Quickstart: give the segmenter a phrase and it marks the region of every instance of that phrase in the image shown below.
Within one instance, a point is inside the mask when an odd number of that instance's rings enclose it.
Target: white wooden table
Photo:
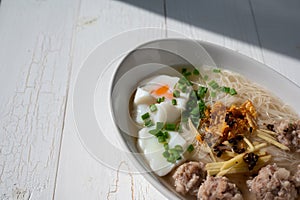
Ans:
[[[47,199],[70,200],[88,199],[166,199],[141,176],[109,169],[97,162],[82,146],[76,132],[70,102],[76,76],[83,61],[98,44],[119,33],[136,28],[151,27],[158,27],[164,30],[162,34],[167,37],[170,29],[180,32],[191,38],[203,40],[229,48],[251,57],[268,65],[300,86],[300,0],[245,0],[211,1],[131,0],[125,1],[103,0],[2,0],[0,6],[0,148],[0,199],[36,200]],[[126,162],[120,161],[120,166],[126,166]]]

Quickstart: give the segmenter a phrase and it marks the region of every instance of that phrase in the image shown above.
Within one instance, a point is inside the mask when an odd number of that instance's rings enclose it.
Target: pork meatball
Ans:
[[[297,198],[297,191],[294,184],[292,180],[292,177],[289,171],[284,168],[280,168],[275,164],[271,165],[268,165],[260,170],[258,175],[252,180],[247,180],[247,184],[251,192],[253,192],[256,196],[257,200],[292,200]]]
[[[194,195],[196,196],[200,185],[204,180],[206,175],[206,171],[204,169],[205,165],[201,162],[198,162],[190,161],[179,166],[176,170],[172,177],[175,181],[175,183],[176,191],[182,194],[191,193],[189,194]]]
[[[297,167],[297,170],[292,178],[293,183],[294,183],[298,193],[298,197],[299,195],[298,199],[300,199],[300,163]]]
[[[204,183],[200,186],[198,193],[198,199],[201,200],[242,200],[243,198],[240,192],[234,183],[229,182],[229,179],[225,177],[218,177],[208,176]]]
[[[277,138],[279,142],[290,148],[291,151],[295,151],[299,152],[300,150],[300,120],[293,122],[292,122],[288,120],[283,120],[274,124],[274,129],[278,134]]]
[[[297,170],[292,179],[295,185],[295,187],[297,187],[299,191],[300,187],[300,165],[298,165],[297,168]]]

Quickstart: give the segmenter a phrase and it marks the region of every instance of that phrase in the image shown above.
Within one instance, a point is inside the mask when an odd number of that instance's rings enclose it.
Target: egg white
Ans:
[[[186,103],[188,100],[188,93],[181,93],[179,97],[175,98],[177,102],[177,106],[172,104],[172,99],[166,98],[164,102],[158,104],[156,101],[159,96],[157,96],[151,92],[164,85],[167,85],[173,93],[173,89],[175,88],[177,83],[180,79],[177,77],[173,77],[165,75],[159,75],[161,76],[156,76],[143,81],[137,89],[134,98],[134,119],[137,123],[142,124],[144,123],[140,116],[148,112],[150,114],[151,120],[155,123],[157,122],[172,123],[176,122],[179,118],[182,112],[185,108]],[[157,111],[153,112],[150,111],[149,107],[151,104],[155,104],[157,108]]]
[[[175,164],[168,162],[166,158],[163,157],[163,152],[165,151],[163,144],[159,143],[157,137],[150,134],[149,130],[155,129],[155,124],[158,122],[169,123],[175,123],[181,118],[181,113],[185,108],[186,103],[189,97],[189,93],[180,93],[180,97],[170,99],[166,97],[163,102],[157,104],[156,100],[161,96],[157,96],[152,92],[163,86],[167,85],[172,95],[174,90],[179,79],[178,77],[173,77],[165,75],[160,75],[158,76],[152,77],[140,83],[136,91],[134,98],[134,120],[139,124],[143,126],[144,122],[141,117],[144,114],[148,112],[150,114],[150,118],[154,125],[154,126],[150,127],[145,127],[140,130],[138,134],[138,147],[143,154],[148,163],[150,167],[157,175],[162,176],[167,174],[177,165],[185,160],[184,155],[181,155],[182,159],[178,160]],[[173,131],[168,131],[169,135],[168,144],[169,148],[173,148],[177,145],[183,146],[184,151],[187,147],[187,143],[183,137],[177,132]],[[157,110],[151,113],[149,106],[152,104],[156,104]],[[172,99],[176,99],[177,105],[172,105]]]
[[[138,134],[138,147],[145,157],[148,162],[150,167],[157,175],[162,176],[166,175],[167,174],[177,165],[183,162],[184,158],[183,154],[181,154],[182,159],[178,160],[175,164],[169,162],[163,157],[163,153],[165,150],[163,144],[158,142],[157,138],[148,132],[154,128],[150,128],[146,127],[142,129],[141,129]],[[183,146],[184,151],[187,147],[187,143],[184,139],[178,132],[172,131],[168,131],[169,135],[168,144],[169,144],[169,148],[173,148],[177,145]]]

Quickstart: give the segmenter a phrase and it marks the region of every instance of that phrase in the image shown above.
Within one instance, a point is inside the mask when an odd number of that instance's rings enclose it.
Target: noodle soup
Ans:
[[[144,156],[147,163],[154,172],[165,179],[179,193],[191,199],[243,199],[283,198],[295,199],[299,196],[300,174],[298,168],[299,162],[300,126],[299,116],[286,104],[263,87],[250,81],[241,75],[231,71],[208,67],[204,67],[198,70],[188,66],[176,66],[181,76],[174,76],[160,75],[152,77],[141,82],[133,95],[131,103],[131,115],[139,129],[137,143],[137,147]],[[278,185],[264,186],[265,182],[260,182],[264,173],[271,173],[262,179]]]

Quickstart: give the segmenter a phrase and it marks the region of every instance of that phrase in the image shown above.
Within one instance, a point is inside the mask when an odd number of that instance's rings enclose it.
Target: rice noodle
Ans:
[[[259,113],[258,119],[262,122],[267,121],[271,119],[297,119],[298,115],[286,104],[281,101],[278,97],[276,97],[267,90],[257,84],[250,81],[241,75],[227,70],[222,70],[222,73],[213,73],[213,79],[221,86],[225,86],[235,88],[238,94],[234,96],[226,95],[221,92],[217,94],[216,99],[224,104],[224,105],[229,106],[232,104],[238,104],[244,102],[245,100],[250,99]]]
[[[283,102],[269,91],[261,86],[247,79],[241,75],[227,70],[223,70],[219,73],[214,73],[211,68],[207,68],[201,72],[203,76],[207,76],[210,78],[206,81],[214,80],[218,85],[233,88],[237,91],[237,95],[232,96],[220,91],[216,93],[215,98],[209,97],[205,101],[212,106],[216,102],[220,102],[229,107],[233,104],[239,105],[248,100],[252,102],[257,111],[258,125],[262,127],[262,125],[274,122],[274,121],[284,119],[294,120],[299,119],[298,114],[292,110],[290,106]],[[299,158],[299,154],[286,151],[274,146],[270,145],[264,149],[266,149],[268,153],[272,155],[272,162],[276,162],[277,164],[293,171],[291,168],[295,168],[300,163]],[[196,139],[189,136],[185,138],[195,146],[195,150],[191,157],[192,160],[199,160],[203,161],[203,154],[198,153],[204,150]],[[250,142],[250,138],[246,141],[251,150],[251,144],[256,145],[254,141],[261,143],[266,141],[259,138],[251,138],[252,144]],[[261,132],[263,136],[268,135],[274,139],[272,135],[275,137],[276,133],[263,129]],[[272,143],[286,150],[286,149],[275,142]],[[222,161],[219,157],[216,161]],[[209,157],[208,155],[205,159]]]

